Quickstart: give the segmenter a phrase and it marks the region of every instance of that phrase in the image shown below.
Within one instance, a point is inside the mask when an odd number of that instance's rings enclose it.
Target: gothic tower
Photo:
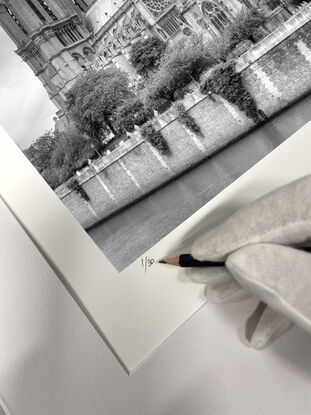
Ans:
[[[99,69],[114,66],[126,71],[134,78],[136,74],[129,61],[129,56],[132,45],[140,39],[155,35],[167,42],[172,42],[188,33],[203,33],[211,37],[220,36],[227,24],[234,19],[242,5],[257,0],[0,0],[0,24],[17,46],[16,52],[30,67],[42,83],[58,110],[57,116],[66,120],[66,94],[81,74],[90,68]]]
[[[0,0],[0,24],[17,46],[16,52],[30,67],[46,89],[51,99],[59,110],[58,115],[62,118],[65,108],[65,94],[74,83],[81,70],[80,66],[73,56],[75,51],[82,48],[91,48],[90,43],[91,33],[87,30],[83,19],[84,13],[95,0]]]

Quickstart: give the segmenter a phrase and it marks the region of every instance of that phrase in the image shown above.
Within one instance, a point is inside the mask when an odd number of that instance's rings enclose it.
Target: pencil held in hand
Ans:
[[[164,260],[158,261],[162,264],[165,264],[172,265],[180,267],[217,267],[225,265],[223,264],[225,263],[217,262],[203,261],[199,261],[193,258],[192,255],[188,254],[183,254],[181,255],[173,258],[169,258]]]
[[[223,262],[201,261],[194,259],[191,254],[183,254],[172,258],[168,258],[163,260],[160,260],[159,263],[171,265],[181,267],[218,267],[223,266],[226,264]],[[306,251],[311,252],[311,248],[309,247],[302,247],[304,248],[299,248]]]

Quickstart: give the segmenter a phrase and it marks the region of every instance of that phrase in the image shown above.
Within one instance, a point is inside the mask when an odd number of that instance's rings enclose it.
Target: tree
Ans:
[[[51,158],[52,154],[55,149],[56,145],[54,137],[54,133],[52,131],[48,131],[40,137],[35,141],[33,143],[28,149],[24,150],[24,153],[34,166],[40,173],[44,170],[50,166]]]
[[[289,0],[289,3],[293,5],[294,6],[300,6],[304,3],[308,3],[311,1],[309,0]]]
[[[135,125],[141,126],[149,120],[154,115],[152,110],[145,107],[142,101],[138,98],[131,98],[123,103],[117,110],[115,118],[115,125],[120,131],[125,129],[130,132],[134,131]]]
[[[166,49],[166,44],[157,37],[151,37],[147,39],[142,39],[135,43],[132,47],[130,53],[130,61],[136,70],[138,74],[143,76],[147,76],[149,72],[156,69],[159,65],[162,57]]]
[[[79,133],[78,130],[70,129],[60,134],[59,133],[56,139],[56,146],[51,156],[51,166],[54,168],[58,168],[62,170],[62,181],[66,180],[77,170],[83,167],[87,163],[88,159],[94,155],[94,151],[92,145],[92,141]]]
[[[268,6],[271,10],[273,10],[278,6],[280,6],[280,1],[278,0],[261,0],[260,3],[263,3],[264,6]]]
[[[221,96],[226,100],[235,105],[249,117],[253,119],[257,123],[260,119],[256,103],[245,84],[241,73],[236,71],[235,63],[223,63],[216,66],[203,77],[200,89],[202,93],[207,94],[214,100],[213,93]]]
[[[281,6],[287,9],[288,11],[288,6],[292,6],[297,7],[302,5],[305,3],[310,3],[310,0],[267,0],[261,0],[261,1],[273,10],[274,9],[278,6]]]
[[[91,145],[92,143],[90,139],[87,139],[76,131],[71,129],[63,133],[55,132],[49,132],[38,138],[25,152],[26,155],[30,161],[37,169],[42,176],[53,189],[68,180],[74,174],[76,170],[82,168],[94,154],[94,150]]]
[[[264,23],[266,19],[262,11],[260,11],[260,4],[259,9],[251,8],[243,8],[236,17],[234,21],[229,24],[221,35],[208,43],[206,47],[210,55],[214,57],[219,62],[225,62],[227,59],[230,52],[240,43],[248,39],[255,41],[258,30]]]
[[[57,145],[55,138],[55,132],[49,131],[42,136],[37,139],[33,143],[28,149],[24,150],[24,153],[29,160],[47,182],[52,188],[56,187],[59,182],[58,178],[55,174],[51,161],[52,155]]]
[[[118,107],[127,99],[133,95],[129,87],[129,80],[127,75],[119,70],[110,68],[99,71],[88,71],[84,77],[76,82],[67,95],[67,108],[80,133],[85,133],[90,136],[97,143],[109,129],[115,134],[117,133],[112,122],[112,119]]]
[[[231,49],[231,37],[232,35],[230,30],[225,30],[222,34],[221,36],[214,37],[214,39],[208,42],[207,49],[209,53],[213,58],[219,62],[225,62],[229,53]]]
[[[158,70],[152,73],[149,77],[142,95],[146,106],[152,108],[157,108],[167,101],[173,102],[176,98],[175,92],[185,87],[194,80],[198,81],[202,73],[209,67],[215,64],[215,59],[211,57],[208,53],[204,42],[202,36],[197,35],[193,35],[188,38],[185,37],[168,47],[162,59]]]
[[[240,12],[234,23],[232,23],[228,29],[231,33],[230,45],[232,49],[236,47],[239,43],[245,40],[249,39],[253,41],[257,41],[254,36],[259,27],[264,23],[266,19],[262,13],[254,9],[248,10],[245,9]]]

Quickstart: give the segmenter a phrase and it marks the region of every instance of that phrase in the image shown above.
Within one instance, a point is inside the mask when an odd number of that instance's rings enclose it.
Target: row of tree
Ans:
[[[244,39],[257,40],[259,28],[263,25],[265,18],[259,8],[243,10],[236,20],[228,26],[221,37],[206,44],[201,35],[194,34],[169,45],[154,37],[143,39],[133,45],[130,54],[130,61],[142,79],[140,87],[133,89],[130,85],[130,80],[127,74],[115,68],[97,71],[89,70],[73,87],[67,95],[67,109],[75,126],[63,133],[55,132],[48,132],[33,143],[25,153],[30,160],[50,185],[55,188],[73,175],[76,170],[86,165],[89,158],[95,157],[102,149],[103,139],[112,133],[117,136],[133,131],[136,125],[140,127],[154,116],[154,110],[162,111],[179,99],[188,91],[189,84],[199,82],[202,74],[219,63],[226,62],[231,50]],[[281,2],[277,0],[260,0],[272,8]],[[287,0],[298,6],[302,2],[298,0]]]

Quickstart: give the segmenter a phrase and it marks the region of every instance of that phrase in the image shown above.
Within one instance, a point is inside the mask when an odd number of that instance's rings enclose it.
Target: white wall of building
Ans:
[[[107,0],[103,1],[101,0],[97,0],[88,10],[86,13],[86,17],[87,27],[92,27],[93,33],[96,34],[104,25],[118,10],[127,0]]]

